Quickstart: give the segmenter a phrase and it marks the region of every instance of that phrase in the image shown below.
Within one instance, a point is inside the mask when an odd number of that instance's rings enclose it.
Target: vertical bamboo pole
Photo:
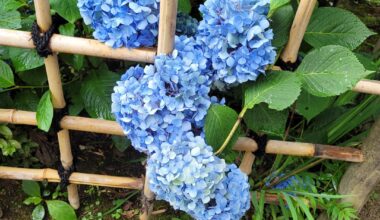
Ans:
[[[244,154],[243,158],[239,167],[240,170],[244,173],[248,175],[250,175],[252,171],[252,167],[255,159],[255,155],[251,152],[250,151],[246,151]]]
[[[178,0],[160,0],[160,9],[159,28],[158,43],[157,54],[159,55],[164,54],[168,54],[172,52],[174,48],[175,33],[178,2]],[[146,173],[145,179],[144,190],[144,196],[149,200],[154,200],[154,195],[149,188],[149,179]],[[143,213],[140,216],[140,220],[148,220],[150,217],[153,209],[153,205],[150,205],[150,207],[144,207]]]
[[[45,66],[47,74],[49,84],[49,88],[51,92],[52,96],[52,100],[54,108],[59,109],[64,108],[66,104],[64,98],[61,79],[61,75],[59,69],[58,58],[56,53],[54,53],[46,58],[45,59]],[[49,0],[34,0],[35,9],[36,13],[37,23],[40,28],[43,33],[48,30],[52,24],[52,20],[50,12],[50,7]],[[62,130],[58,132],[58,141],[60,149],[61,159],[63,165],[65,169],[69,168],[72,164],[73,158],[71,150],[71,146],[70,141],[69,134],[68,130]],[[71,183],[67,188],[68,192],[68,199],[73,208],[78,209],[80,204],[77,186]]]
[[[62,89],[61,76],[59,69],[57,54],[54,53],[46,58],[45,59],[45,66],[47,74],[49,85],[50,90],[52,95],[52,100],[55,108],[65,108],[65,101]],[[52,23],[52,17],[51,19],[49,0],[34,0],[36,15],[37,23],[40,28],[42,32],[46,32],[50,27]]]
[[[293,63],[296,62],[298,53],[300,47],[307,27],[316,4],[318,0],[301,0],[298,7],[292,26],[290,31],[289,40],[281,56],[282,60],[285,62],[289,62]]]

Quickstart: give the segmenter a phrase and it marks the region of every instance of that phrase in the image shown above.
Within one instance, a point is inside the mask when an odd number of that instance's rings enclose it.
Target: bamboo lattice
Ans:
[[[125,48],[115,49],[110,48],[96,40],[75,37],[71,37],[55,34],[51,37],[50,47],[55,53],[45,59],[45,64],[49,85],[52,95],[52,100],[55,108],[60,109],[65,107],[65,100],[63,95],[62,86],[57,56],[57,52],[92,56],[149,63],[153,63],[156,54],[167,54],[173,51],[178,0],[160,0],[160,14],[158,44],[157,48],[147,48],[129,49]],[[270,140],[265,147],[266,153],[314,157],[359,162],[364,160],[362,151],[356,149],[306,143],[298,143]],[[70,130],[116,135],[124,135],[122,128],[115,121],[69,116],[64,116],[60,122],[61,130],[57,133],[58,137],[62,164],[66,169],[72,165],[72,156],[69,135]],[[134,189],[142,189],[146,198],[152,200],[154,196],[149,189],[149,181],[145,178],[118,177],[74,172],[70,177],[68,189],[69,201],[74,208],[78,208],[80,203],[76,184],[101,186]],[[316,4],[316,0],[301,0],[290,33],[289,41],[280,58],[287,62],[295,62],[304,34],[312,13]],[[52,169],[30,169],[6,167],[0,166],[0,179],[30,180],[56,182],[60,181],[57,171]],[[32,41],[30,32],[4,29],[0,29],[0,45],[25,48],[35,48]],[[238,139],[233,150],[245,152],[239,168],[247,174],[251,173],[255,157],[254,153],[258,148],[257,143],[252,139],[243,137]],[[0,109],[0,122],[5,123],[37,126],[36,113],[11,109]],[[34,0],[37,22],[42,31],[46,31],[51,25],[50,5],[48,0]],[[354,87],[353,91],[364,93],[380,95],[380,82],[373,80],[362,80]],[[153,206],[144,209],[140,219],[148,219],[152,212]],[[274,199],[269,196],[267,200],[270,202]]]

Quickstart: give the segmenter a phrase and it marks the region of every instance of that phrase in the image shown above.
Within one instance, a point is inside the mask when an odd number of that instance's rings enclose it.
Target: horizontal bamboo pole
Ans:
[[[316,144],[295,142],[288,142],[284,141],[270,140],[267,144],[266,149],[266,153],[271,154],[279,154],[297,156],[304,156],[321,158],[339,160],[354,162],[364,162],[364,157],[362,151],[354,148],[344,147],[339,147],[327,145]]]
[[[269,140],[266,147],[266,153],[273,154],[280,154],[296,156],[302,156],[315,157],[348,161],[355,162],[363,162],[364,157],[361,151],[357,149],[346,147],[337,147],[333,146],[307,143],[291,142],[273,140]],[[117,122],[106,120],[72,116],[65,116],[62,120],[60,124],[63,129],[97,133],[117,135],[124,136],[123,130]],[[33,112],[19,111],[11,109],[0,109],[0,122],[18,124],[37,125],[36,118],[36,114]],[[239,151],[245,151],[254,152],[258,149],[257,144],[253,139],[245,137],[240,137],[232,149]]]
[[[143,185],[142,180],[138,178],[126,177],[120,177],[104,175],[90,174],[74,172],[71,176],[69,180],[71,184],[86,185],[98,186],[118,188],[133,189],[142,189]],[[59,183],[60,179],[57,170],[51,169],[35,169],[19,168],[0,166],[0,179],[26,180],[41,181],[45,181]]]
[[[54,34],[50,41],[50,48],[55,52],[84,55],[107,58],[125,60],[135,61],[140,62],[153,63],[156,52],[154,48],[144,48],[134,49],[122,48],[114,49],[96,40],[76,37],[67,36],[56,34]],[[2,29],[0,27],[0,45],[7,46],[25,48],[35,48],[32,41],[30,32],[20,31],[16,30]]]
[[[380,95],[380,81],[373,80],[369,80],[365,79],[360,81],[359,81],[355,87],[354,86],[353,91],[363,93],[376,95]]]

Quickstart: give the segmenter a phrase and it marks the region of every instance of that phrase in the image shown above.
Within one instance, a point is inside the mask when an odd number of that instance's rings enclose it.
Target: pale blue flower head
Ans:
[[[273,33],[269,26],[269,22],[266,16],[269,8],[269,0],[208,0],[199,8],[203,15],[203,19],[198,28],[197,40],[203,45],[205,56],[211,61],[217,87],[221,88],[227,85],[231,86],[251,80],[255,80],[261,74],[265,72],[266,66],[274,62],[276,53],[271,43],[273,37]]]
[[[117,48],[125,46],[131,48],[147,46],[153,46],[156,42],[158,30],[159,6],[159,0],[78,0],[77,5],[86,24],[91,26],[94,30],[93,34],[94,38],[113,48]]]
[[[162,199],[167,201],[176,209],[183,210],[196,219],[229,219],[231,220],[240,219],[248,209],[250,205],[249,186],[246,175],[241,172],[235,165],[228,165],[221,159],[213,155],[212,148],[205,143],[203,137],[199,136],[194,136],[190,131],[170,142],[163,143],[162,149],[151,154],[148,161],[148,174],[150,182],[150,188],[156,195],[158,199]]]
[[[112,111],[123,128],[125,133],[131,140],[134,147],[138,150],[144,152],[149,152],[155,150],[160,147],[163,142],[169,141],[184,132],[192,131],[200,134],[203,122],[208,109],[211,104],[211,99],[209,96],[211,82],[208,75],[203,72],[207,69],[207,60],[203,57],[202,52],[198,47],[193,38],[181,37],[176,37],[176,47],[171,56],[162,55],[157,57],[154,66],[150,65],[143,68],[138,66],[130,68],[122,77],[115,87],[112,96]]]

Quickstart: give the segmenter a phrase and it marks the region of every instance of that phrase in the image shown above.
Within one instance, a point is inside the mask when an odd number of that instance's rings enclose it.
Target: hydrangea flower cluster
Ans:
[[[199,133],[203,124],[203,120],[212,101],[209,95],[211,82],[208,75],[204,74],[207,68],[207,61],[204,57],[202,51],[195,42],[193,38],[182,37],[176,37],[176,48],[173,52],[173,56],[158,56],[155,61],[155,65],[146,66],[145,68],[137,67],[130,68],[122,77],[115,87],[112,96],[112,109],[118,121],[122,126],[126,135],[131,139],[132,143],[137,150],[147,153],[153,149],[157,149],[164,141],[168,141],[178,136],[183,132],[193,131]]]
[[[197,19],[196,19],[185,13],[181,12],[180,11],[177,15],[177,21],[176,19],[177,24],[176,25],[176,34],[179,35],[193,36],[197,33],[198,23]]]
[[[153,46],[156,42],[158,30],[159,0],[78,0],[77,5],[85,23],[92,26],[94,30],[93,34],[94,38],[100,41],[113,48],[118,48],[123,46],[131,48],[146,46]]]
[[[220,87],[229,86],[255,79],[260,74],[264,72],[265,66],[274,62],[275,53],[271,43],[273,35],[266,17],[270,0],[207,0],[201,10],[205,18],[200,24],[195,38],[181,36],[175,38],[175,49],[170,56],[163,55],[157,56],[154,65],[132,67],[125,73],[115,87],[112,96],[112,110],[118,122],[137,150],[148,154],[148,174],[151,190],[161,199],[168,201],[174,208],[185,211],[196,219],[206,220],[213,219],[239,220],[250,207],[250,199],[248,179],[234,164],[230,165],[214,155],[211,147],[205,143],[203,130],[204,120],[211,103],[218,102],[216,98],[208,96],[213,83]],[[115,46],[132,44],[132,38],[136,36],[145,36],[142,29],[136,30],[139,23],[146,19],[146,28],[156,22],[149,22],[147,18],[156,12],[158,0],[118,0],[117,8],[122,8],[138,14],[131,25],[135,32],[128,32],[126,41],[110,32],[112,39],[109,44]],[[100,15],[111,16],[103,11],[113,4],[116,0],[97,1],[92,0],[92,4],[87,5],[80,0],[79,6],[83,8],[95,7],[86,11],[88,21]],[[179,22],[179,30],[191,30],[189,21]],[[103,30],[113,29],[112,25]],[[110,9],[111,14],[117,10]],[[149,12],[144,7],[151,8]],[[145,13],[145,18],[139,16]]]
[[[220,88],[226,85],[234,85],[251,80],[255,80],[260,74],[264,73],[266,66],[274,62],[276,53],[271,44],[273,37],[273,33],[269,26],[269,22],[266,16],[268,12],[270,0],[207,0],[200,8],[204,18],[200,23],[198,29],[197,38],[203,45],[206,57],[210,59],[212,64],[212,68],[215,73],[216,86]]]
[[[196,219],[224,219],[231,220],[240,219],[245,212],[249,208],[250,202],[248,178],[234,165],[227,165],[225,161],[213,155],[212,148],[205,143],[203,138],[192,133],[188,132],[173,142],[167,143],[163,143],[161,151],[154,152],[150,157],[148,164],[148,173],[150,180],[150,188],[156,194],[158,199],[162,199],[168,201],[175,209],[179,209],[185,211]]]

